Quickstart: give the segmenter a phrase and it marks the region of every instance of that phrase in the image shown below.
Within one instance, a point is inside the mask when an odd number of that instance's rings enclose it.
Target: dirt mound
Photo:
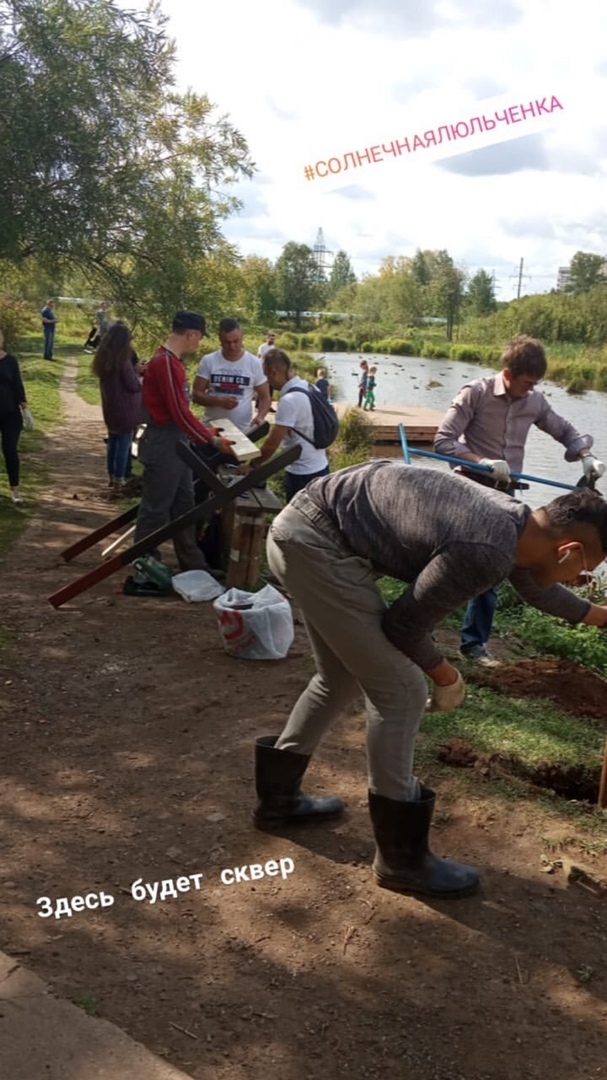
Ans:
[[[526,696],[547,698],[553,701],[563,710],[573,715],[590,717],[607,722],[607,681],[579,664],[560,659],[545,659],[541,660],[525,660],[493,669],[479,668],[467,674],[467,680],[510,696]]]

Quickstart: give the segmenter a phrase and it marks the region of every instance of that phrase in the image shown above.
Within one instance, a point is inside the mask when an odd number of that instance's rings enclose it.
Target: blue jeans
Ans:
[[[54,333],[55,329],[54,325],[44,324],[43,328],[44,332],[44,359],[52,360],[53,356]]]
[[[497,602],[497,592],[495,588],[491,589],[470,601],[467,606],[462,625],[460,648],[464,652],[478,645],[486,645],[491,633],[493,618]]]
[[[325,469],[313,474],[297,474],[287,471],[285,473],[285,487],[286,503],[290,502],[297,493],[302,490],[315,478],[324,476],[329,474],[330,470],[328,464]]]
[[[107,454],[107,468],[110,479],[120,480],[124,480],[126,476],[133,434],[131,431],[125,434],[116,434],[108,433]]]

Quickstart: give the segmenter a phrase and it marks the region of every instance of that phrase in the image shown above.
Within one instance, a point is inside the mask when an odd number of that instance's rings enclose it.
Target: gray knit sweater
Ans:
[[[528,506],[502,493],[454,475],[389,460],[379,460],[349,468],[311,482],[305,492],[335,525],[349,549],[355,554],[369,560],[378,575],[389,575],[411,585],[388,609],[383,623],[387,637],[425,671],[439,664],[442,658],[430,635],[435,626],[466,601],[481,594],[507,577],[526,603],[572,623],[580,622],[591,605],[560,584],[540,589],[528,571],[515,568],[517,542],[532,512]]]

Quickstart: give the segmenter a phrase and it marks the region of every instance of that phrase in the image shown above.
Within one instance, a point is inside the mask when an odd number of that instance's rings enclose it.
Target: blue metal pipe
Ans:
[[[411,464],[411,455],[420,456],[442,461],[452,465],[461,465],[468,469],[475,470],[491,474],[493,469],[489,466],[427,451],[410,448],[407,441],[404,425],[402,423],[398,425],[405,463]],[[570,485],[526,474],[511,472],[510,476],[516,480],[530,481],[571,491],[577,490],[576,485]]]

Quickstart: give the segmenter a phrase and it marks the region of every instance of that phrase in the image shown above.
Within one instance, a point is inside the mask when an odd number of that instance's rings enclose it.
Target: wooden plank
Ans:
[[[267,512],[278,512],[283,509],[284,504],[280,498],[272,491],[269,488],[261,489],[256,488],[252,493],[260,509]],[[237,506],[241,506],[241,498],[237,502]]]
[[[234,524],[231,543],[228,571],[225,584],[229,587],[244,588],[247,580],[249,559],[254,527],[259,515],[235,511]]]
[[[66,549],[61,553],[61,557],[68,562],[100,541],[131,522],[138,515],[139,503],[113,518],[102,526],[94,530]]]
[[[241,463],[247,463],[260,456],[260,448],[257,446],[227,417],[222,417],[216,421],[212,421],[213,426],[221,431],[222,436],[230,440],[234,445],[230,448]]]
[[[374,411],[363,412],[349,403],[338,403],[334,406],[340,418],[351,408],[355,409],[367,418],[369,422],[375,426],[396,425],[401,423],[419,426],[438,427],[443,418],[444,412],[421,406],[416,406],[405,404],[377,405]]]
[[[250,588],[254,588],[259,578],[260,574],[264,544],[267,528],[267,522],[265,516],[257,518],[252,526],[251,539],[246,576],[246,587]]]

